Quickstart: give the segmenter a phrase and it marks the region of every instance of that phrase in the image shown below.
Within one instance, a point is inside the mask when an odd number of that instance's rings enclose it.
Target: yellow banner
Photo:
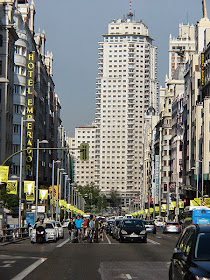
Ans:
[[[159,212],[159,206],[155,206],[155,211],[158,212]]]
[[[42,200],[47,200],[48,198],[48,190],[39,190],[39,199]]]
[[[154,209],[152,208],[149,209],[151,214],[152,213],[154,212]]]
[[[59,206],[62,207],[65,205],[65,201],[63,200],[59,200]]]
[[[204,198],[205,203],[206,201],[206,206],[209,207],[210,207],[210,198]]]
[[[183,201],[179,201],[179,208],[184,208],[184,202]]]
[[[57,185],[54,185],[54,198],[57,198]],[[49,195],[52,199],[52,186],[50,186],[49,189]]]
[[[30,194],[32,195],[26,195],[26,200],[29,201],[35,201],[35,194]]]
[[[9,180],[7,183],[6,190],[7,194],[16,195],[17,193],[18,181]]]
[[[24,181],[24,193],[29,194],[27,195],[31,195],[35,193],[35,181]]]
[[[166,210],[167,208],[167,204],[162,204],[161,206],[161,210]]]
[[[199,198],[194,198],[194,200],[196,204],[195,205],[197,204],[197,206],[201,206],[202,204],[202,200]]]
[[[0,183],[3,183],[1,182],[6,183],[8,180],[9,170],[9,166],[0,166]]]

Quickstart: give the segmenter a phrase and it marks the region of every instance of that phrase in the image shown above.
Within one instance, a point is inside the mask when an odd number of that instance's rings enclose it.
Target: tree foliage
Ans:
[[[91,185],[81,186],[76,186],[77,189],[85,200],[86,204],[85,205],[85,211],[90,212],[99,212],[107,207],[107,200],[105,195],[101,195],[100,190],[93,185],[95,184],[89,184]]]
[[[11,210],[12,214],[13,214],[17,215],[18,211],[18,196],[16,195],[7,194],[6,190],[5,189],[1,189],[0,192],[0,201],[2,201],[4,207],[8,209],[9,210]]]
[[[111,206],[114,207],[119,207],[120,203],[120,198],[118,192],[116,190],[112,190],[110,193],[110,196],[111,200],[110,198]]]

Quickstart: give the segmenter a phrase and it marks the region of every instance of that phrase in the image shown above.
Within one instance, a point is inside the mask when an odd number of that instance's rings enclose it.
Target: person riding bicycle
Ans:
[[[75,229],[75,225],[72,218],[70,218],[70,221],[68,225],[69,235],[69,240],[71,243],[72,239],[72,234],[73,234]]]
[[[81,233],[82,226],[84,222],[82,218],[78,215],[74,222],[76,229],[77,238],[79,238],[79,236],[80,236],[82,232]]]

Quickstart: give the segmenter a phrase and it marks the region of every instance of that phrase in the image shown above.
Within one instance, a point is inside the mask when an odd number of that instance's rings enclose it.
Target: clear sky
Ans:
[[[107,33],[108,24],[111,20],[123,17],[123,14],[129,13],[129,0],[34,0],[36,9],[35,28],[37,32],[39,28],[46,31],[46,50],[52,51],[54,56],[54,74],[55,90],[60,99],[62,108],[62,115],[63,124],[67,132],[68,136],[74,136],[74,131],[75,127],[88,125],[94,120],[95,114],[95,89],[97,72],[98,46],[98,42],[103,39],[101,35]],[[186,23],[195,24],[202,16],[202,0],[133,0],[133,9],[137,20],[142,19],[149,28],[149,35],[154,39],[154,43],[158,48],[158,79],[162,86],[164,83],[165,76],[168,72],[168,53],[169,35],[177,37],[179,23]],[[210,16],[210,0],[207,0],[207,6]]]

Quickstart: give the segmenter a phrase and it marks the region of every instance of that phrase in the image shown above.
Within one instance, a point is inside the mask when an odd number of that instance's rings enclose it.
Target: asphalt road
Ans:
[[[148,234],[148,243],[120,243],[108,236],[105,237],[103,242],[90,244],[86,243],[76,244],[69,243],[67,231],[64,239],[60,240],[56,243],[42,244],[31,244],[29,239],[13,244],[4,246],[0,246],[0,280],[20,280],[22,279],[33,280],[41,279],[50,280],[62,280],[66,279],[71,280],[95,280],[99,279],[106,280],[128,279],[157,280],[159,279],[164,280],[168,279],[168,269],[171,256],[179,235],[173,234],[169,234],[163,235],[159,228],[156,235]]]

